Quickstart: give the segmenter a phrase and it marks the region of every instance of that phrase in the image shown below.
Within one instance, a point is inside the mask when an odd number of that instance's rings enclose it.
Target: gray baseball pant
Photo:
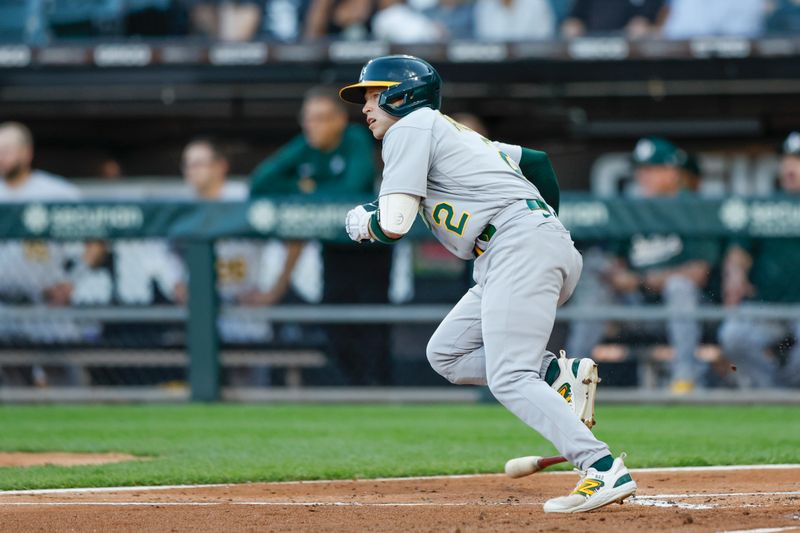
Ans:
[[[580,276],[582,260],[568,233],[555,217],[543,218],[542,214],[526,208],[509,208],[503,212],[503,221],[492,221],[497,229],[485,253],[475,260],[474,278],[477,285],[470,289],[446,317],[428,342],[427,355],[433,369],[454,384],[488,385],[496,399],[525,423],[548,439],[570,462],[583,469],[610,453],[606,444],[598,440],[581,422],[561,396],[543,380],[544,372],[552,357],[545,349],[555,321],[556,308],[569,298]]]

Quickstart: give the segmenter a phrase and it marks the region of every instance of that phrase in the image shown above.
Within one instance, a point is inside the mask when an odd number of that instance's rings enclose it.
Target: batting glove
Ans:
[[[367,211],[364,206],[359,205],[347,213],[345,225],[348,235],[352,240],[358,242],[373,241],[368,229],[369,225],[369,221],[374,211]]]

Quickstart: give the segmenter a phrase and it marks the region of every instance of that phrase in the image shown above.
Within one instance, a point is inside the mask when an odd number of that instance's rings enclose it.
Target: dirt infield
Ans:
[[[78,453],[56,452],[38,453],[16,452],[0,452],[0,467],[24,467],[44,465],[73,466],[114,463],[142,459],[131,455],[116,453]]]
[[[0,530],[5,531],[348,531],[412,532],[525,531],[746,531],[770,527],[777,531],[800,531],[800,468],[635,471],[634,476],[640,486],[636,499],[581,515],[545,515],[541,507],[545,499],[571,491],[577,478],[573,473],[542,473],[515,481],[500,475],[360,481],[257,484],[161,488],[99,489],[83,491],[20,491],[0,493]]]

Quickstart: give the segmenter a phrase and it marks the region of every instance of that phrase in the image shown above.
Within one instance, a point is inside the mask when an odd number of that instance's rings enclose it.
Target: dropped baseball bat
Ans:
[[[549,457],[535,456],[526,456],[512,459],[505,464],[505,471],[506,475],[512,478],[521,478],[533,474],[550,466],[568,461],[564,456],[553,456]]]

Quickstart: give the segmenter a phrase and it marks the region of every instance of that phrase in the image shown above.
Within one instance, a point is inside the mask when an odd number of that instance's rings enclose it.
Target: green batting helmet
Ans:
[[[365,90],[370,87],[382,87],[387,88],[379,95],[378,106],[394,117],[402,117],[419,108],[426,107],[438,110],[441,106],[441,78],[435,69],[426,61],[409,55],[392,55],[375,58],[366,63],[362,69],[357,83],[342,88],[339,93],[340,97],[347,102],[361,104],[365,103]]]

